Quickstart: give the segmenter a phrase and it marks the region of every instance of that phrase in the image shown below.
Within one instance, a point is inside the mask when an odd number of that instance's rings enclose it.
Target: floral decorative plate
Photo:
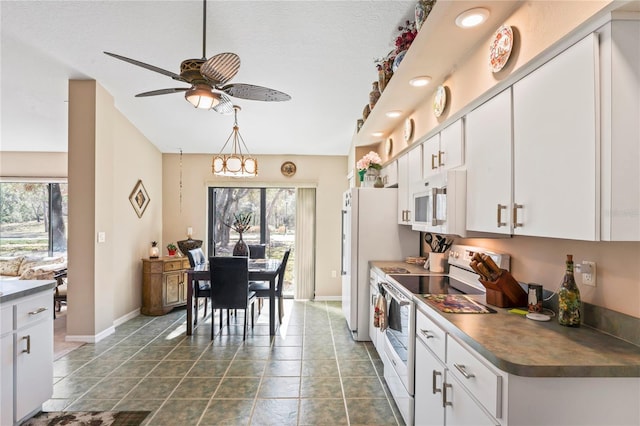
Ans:
[[[413,136],[414,128],[414,123],[413,119],[409,118],[406,118],[404,124],[404,130],[403,134],[405,142],[409,143]]]
[[[497,73],[504,67],[508,60],[513,46],[513,32],[510,26],[503,25],[497,30],[489,47],[489,61],[492,72]]]
[[[439,85],[436,90],[433,103],[433,108],[435,117],[440,117],[444,111],[446,107],[447,98],[446,94],[446,90],[443,85]]]

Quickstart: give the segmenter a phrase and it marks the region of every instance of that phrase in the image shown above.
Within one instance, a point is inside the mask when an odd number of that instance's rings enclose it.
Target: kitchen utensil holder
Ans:
[[[507,270],[501,270],[500,276],[494,281],[479,280],[486,289],[486,303],[495,306],[502,308],[523,307],[527,307],[527,293]]]

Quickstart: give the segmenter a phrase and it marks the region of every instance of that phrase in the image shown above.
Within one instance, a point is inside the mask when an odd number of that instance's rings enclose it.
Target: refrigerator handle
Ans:
[[[345,238],[345,217],[347,213],[347,211],[346,210],[342,210],[341,228],[341,276],[343,276],[347,274],[345,270],[344,248],[346,243]]]

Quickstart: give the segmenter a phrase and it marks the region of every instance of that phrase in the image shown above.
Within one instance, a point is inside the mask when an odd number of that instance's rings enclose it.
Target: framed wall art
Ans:
[[[139,179],[129,197],[129,199],[135,211],[139,218],[141,218],[150,201],[148,194],[142,182],[143,181]]]

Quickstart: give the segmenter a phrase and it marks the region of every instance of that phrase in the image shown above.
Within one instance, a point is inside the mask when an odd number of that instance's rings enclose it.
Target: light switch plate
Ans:
[[[106,233],[101,231],[102,232],[98,232],[98,243],[104,243],[106,240]]]

